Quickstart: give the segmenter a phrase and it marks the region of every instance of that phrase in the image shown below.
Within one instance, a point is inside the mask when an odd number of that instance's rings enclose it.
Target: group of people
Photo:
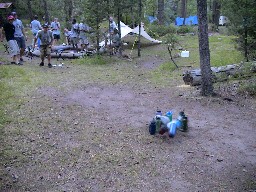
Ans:
[[[49,27],[48,24],[44,24],[41,28],[40,22],[37,19],[37,17],[34,18],[36,19],[32,21],[31,24],[32,31],[35,37],[33,43],[33,47],[35,47],[37,42],[40,48],[41,56],[41,60],[40,66],[44,66],[44,59],[47,55],[48,63],[48,67],[52,67],[51,62],[50,64],[51,58],[51,47],[55,45],[60,39],[61,31],[61,27],[59,21],[58,23],[58,18],[55,18],[53,22],[52,22]],[[72,21],[72,26],[71,31],[68,31],[65,27],[64,32],[67,40],[67,44],[72,44],[73,48],[78,51],[78,47],[79,41],[81,44],[81,49],[86,51],[87,47],[89,44],[86,33],[90,30],[89,26],[85,24],[82,22],[78,24],[75,18]],[[39,38],[40,42],[39,44],[38,40]]]
[[[2,37],[1,35],[1,41],[3,41],[3,37],[4,35],[6,39],[8,46],[8,51],[9,53],[12,57],[12,64],[22,65],[24,60],[23,61],[23,56],[25,49],[26,45],[25,43],[27,39],[27,38],[24,31],[24,27],[21,20],[18,19],[17,14],[16,12],[12,12],[7,18],[8,22],[7,21],[4,25],[3,23],[3,29],[2,31],[3,35]]]
[[[40,49],[41,57],[41,61],[40,66],[44,66],[44,60],[47,56],[48,64],[49,69],[52,67],[51,60],[51,50],[52,46],[56,45],[60,39],[61,33],[61,26],[58,20],[58,18],[54,18],[54,20],[50,25],[46,24],[41,25],[38,20],[38,16],[34,15],[34,19],[30,24],[32,33],[34,37],[32,43],[33,49],[37,45]],[[11,55],[13,60],[11,63],[19,65],[23,65],[23,55],[25,50],[27,38],[24,31],[24,27],[22,21],[18,19],[16,12],[12,12],[7,18],[7,22],[3,25],[3,34],[7,41],[9,54]],[[76,19],[72,19],[72,26],[70,31],[65,28],[64,32],[66,39],[66,43],[72,45],[75,50],[79,50],[78,46],[80,41],[80,49],[86,51],[88,47],[89,43],[86,32],[87,33],[92,29],[82,20],[79,24]],[[112,17],[110,17],[109,20],[110,24],[109,29],[109,36],[113,47],[119,47],[121,43],[117,26]],[[1,41],[3,41],[3,37],[0,36]]]
[[[72,22],[72,26],[70,32],[69,30],[65,28],[64,30],[66,38],[66,43],[72,45],[74,49],[78,50],[78,45],[80,41],[81,48],[82,50],[86,51],[89,44],[88,38],[86,33],[87,33],[92,29],[86,24],[85,23],[83,19],[79,24],[76,19],[73,19]]]
[[[31,30],[34,37],[32,43],[33,50],[37,45],[40,49],[41,56],[41,61],[40,66],[44,66],[44,61],[47,56],[48,66],[50,68],[52,67],[51,60],[51,47],[57,44],[60,39],[61,33],[61,26],[58,20],[58,18],[54,18],[54,20],[50,25],[46,24],[41,25],[39,19],[38,21],[38,16],[35,15],[33,20],[30,24]],[[25,51],[27,38],[25,34],[24,27],[22,21],[17,18],[17,12],[13,12],[7,16],[7,22],[3,25],[0,40],[3,41],[4,35],[7,41],[8,51],[12,58],[11,64],[23,65],[23,57],[22,57]],[[66,29],[64,29],[66,38],[68,38],[75,49],[78,50],[78,45],[81,41],[81,49],[86,50],[89,43],[86,33],[90,30],[89,26],[83,23],[82,22],[78,24],[74,18],[72,21],[72,26],[71,31],[68,31],[68,35],[66,35]]]
[[[40,54],[41,60],[39,66],[44,66],[44,61],[47,56],[48,63],[48,67],[50,68],[52,67],[51,60],[51,49],[60,39],[60,35],[61,27],[59,21],[58,23],[58,18],[54,18],[54,20],[51,24],[50,26],[51,30],[49,30],[49,28],[48,24],[43,24],[42,27],[40,23],[38,20],[38,16],[35,16],[33,21],[31,23],[31,28],[34,38],[32,45],[33,43],[33,50],[36,46],[36,42],[40,50],[41,56]]]

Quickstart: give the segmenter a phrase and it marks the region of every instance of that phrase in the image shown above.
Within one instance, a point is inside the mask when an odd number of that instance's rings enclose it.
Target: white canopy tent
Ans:
[[[162,41],[157,40],[150,37],[147,33],[144,28],[144,26],[141,26],[141,36],[142,36],[150,41],[154,43],[161,43]],[[131,31],[134,33],[139,34],[139,26],[138,26]]]
[[[121,38],[122,38],[129,34],[130,33],[134,33],[139,35],[139,26],[137,26],[137,27],[133,29],[126,25],[122,22],[120,21],[121,34]],[[145,30],[143,25],[141,25],[141,36],[142,36],[153,43],[159,43],[163,42],[155,39],[154,39],[148,35],[146,31]],[[103,41],[98,45],[103,46],[105,45],[105,41]],[[110,44],[109,40],[107,44]]]

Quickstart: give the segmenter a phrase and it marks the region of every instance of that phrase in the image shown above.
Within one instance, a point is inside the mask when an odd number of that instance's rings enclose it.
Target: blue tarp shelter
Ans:
[[[153,16],[147,16],[150,23],[152,23],[157,20],[157,17]]]
[[[186,18],[185,21],[185,25],[198,25],[198,20],[197,16],[190,16]],[[175,19],[175,25],[179,26],[183,25],[184,18],[178,17]]]

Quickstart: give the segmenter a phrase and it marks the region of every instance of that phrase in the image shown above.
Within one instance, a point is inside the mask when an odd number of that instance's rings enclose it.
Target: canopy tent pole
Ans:
[[[138,45],[138,57],[142,56],[141,55],[141,20],[142,8],[142,4],[141,0],[139,0],[139,30]]]

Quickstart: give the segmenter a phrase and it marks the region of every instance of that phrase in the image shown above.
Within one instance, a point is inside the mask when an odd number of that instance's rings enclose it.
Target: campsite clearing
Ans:
[[[215,90],[221,96],[215,97],[201,97],[197,88],[184,85],[181,74],[185,67],[171,71],[168,54],[164,45],[158,44],[153,46],[149,45],[144,46],[141,59],[136,57],[134,51],[132,60],[122,60],[113,56],[95,57],[76,60],[64,60],[63,67],[39,67],[39,59],[26,60],[23,66],[9,65],[1,65],[1,85],[9,87],[2,94],[6,96],[4,102],[5,126],[1,133],[0,180],[0,191],[79,191],[126,191],[159,192],[222,191],[235,192],[256,190],[256,146],[255,97],[239,93],[239,86],[255,82],[255,79],[231,81],[215,84]],[[189,119],[189,133],[178,132],[175,138],[170,138],[166,135],[151,136],[148,131],[148,125],[159,108],[164,112],[171,110],[175,119],[180,111],[184,110]],[[196,51],[194,47],[188,47],[192,55],[188,58],[179,58],[185,64],[193,65]],[[125,50],[128,55],[132,50]],[[59,62],[53,59],[54,65]],[[224,98],[232,98],[231,102]],[[6,58],[6,53],[0,52]]]

